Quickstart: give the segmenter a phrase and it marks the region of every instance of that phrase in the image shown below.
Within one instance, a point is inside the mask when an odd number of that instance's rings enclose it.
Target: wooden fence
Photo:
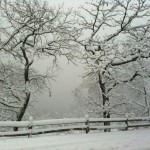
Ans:
[[[42,120],[38,121],[34,121],[32,117],[29,117],[29,121],[0,121],[0,128],[4,127],[8,127],[14,129],[12,128],[17,127],[20,129],[17,131],[6,131],[0,132],[0,136],[19,136],[28,135],[29,137],[32,135],[48,133],[56,132],[60,132],[74,130],[84,130],[86,134],[90,132],[90,130],[102,130],[111,129],[128,130],[129,128],[146,127],[150,126],[150,117],[146,117],[128,118],[89,118],[88,114],[87,116],[86,114],[85,118],[76,118],[60,119]],[[104,122],[110,122],[110,125],[106,126],[104,126]]]

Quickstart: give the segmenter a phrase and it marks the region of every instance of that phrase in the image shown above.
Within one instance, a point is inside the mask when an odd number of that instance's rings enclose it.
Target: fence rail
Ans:
[[[34,121],[32,117],[29,117],[29,121],[0,121],[0,128],[3,127],[7,127],[11,128],[18,127],[19,129],[24,128],[26,128],[24,130],[12,131],[8,131],[0,132],[0,136],[19,136],[28,135],[30,138],[31,136],[31,135],[48,133],[57,132],[61,132],[73,130],[85,130],[86,133],[90,132],[90,130],[104,130],[109,129],[107,130],[114,129],[120,129],[127,130],[130,128],[139,127],[143,127],[150,126],[150,117],[146,117],[126,118],[89,118],[88,114],[87,116],[86,114],[85,118],[76,118],[60,119],[42,120],[38,121]],[[110,122],[110,125],[104,126],[103,123],[106,122]],[[46,128],[37,128],[40,127],[44,127],[44,125]],[[47,127],[46,126],[50,126],[51,127]],[[118,123],[120,124],[115,124]]]

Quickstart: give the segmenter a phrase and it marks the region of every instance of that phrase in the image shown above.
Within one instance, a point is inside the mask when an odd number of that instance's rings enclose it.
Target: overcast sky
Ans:
[[[73,108],[76,104],[73,94],[73,90],[81,84],[83,80],[81,76],[82,76],[83,72],[83,66],[76,66],[72,64],[67,62],[66,59],[62,58],[61,57],[59,64],[62,69],[58,71],[57,77],[55,82],[52,82],[52,87],[51,85],[52,90],[52,94],[50,98],[48,95],[49,94],[44,93],[40,96],[38,96],[37,101],[39,101],[34,104],[34,108],[33,110],[37,113],[42,113],[40,112],[47,113],[51,113],[54,115],[55,115],[57,111],[61,118],[64,114],[71,113],[73,113]],[[54,0],[56,1],[46,0],[52,4],[50,5],[56,5],[59,3],[64,3],[65,7],[75,7],[77,8],[86,1],[84,0]],[[48,59],[44,59],[46,60],[41,60],[35,64],[35,68],[39,69],[38,70],[43,72],[47,67],[48,64],[51,63]]]

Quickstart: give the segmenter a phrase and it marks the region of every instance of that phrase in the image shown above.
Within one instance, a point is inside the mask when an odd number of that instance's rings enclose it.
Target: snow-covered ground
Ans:
[[[31,138],[24,137],[20,137],[0,138],[0,150],[150,150],[150,130],[136,130],[134,131],[125,131],[106,133],[90,133],[86,135],[87,134],[78,134],[58,135],[42,135],[34,136]]]

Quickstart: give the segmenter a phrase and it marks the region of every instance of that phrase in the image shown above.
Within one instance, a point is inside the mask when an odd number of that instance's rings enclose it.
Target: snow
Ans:
[[[95,122],[107,122],[105,121],[112,122],[124,122],[128,119],[126,118],[89,118],[90,122],[94,123]]]
[[[64,119],[58,119],[44,120],[34,121],[33,119],[33,126],[37,126],[50,125],[60,125],[65,124],[80,123],[84,123],[86,122],[86,118],[68,118]],[[89,118],[89,120],[91,123],[98,122],[107,122],[105,121],[112,122],[125,122],[126,120],[131,121],[149,121],[150,119],[149,117],[137,117],[133,118]],[[21,127],[27,127],[31,124],[31,120],[30,120],[31,118],[29,120],[29,121],[20,121],[22,122],[14,121],[0,121],[0,126],[3,127],[16,127],[14,126]]]
[[[125,131],[106,133],[99,133],[101,132],[85,134],[81,133],[77,134],[59,135],[45,134],[47,135],[32,136],[32,138],[22,137],[18,137],[12,138],[14,137],[6,138],[0,138],[0,149],[3,150],[150,150],[150,141],[149,143],[150,137],[150,130],[146,129],[148,130],[143,130]]]
[[[64,119],[56,119],[46,120],[34,121],[33,124],[35,126],[50,125],[55,125],[64,124],[79,123],[85,123],[86,119],[84,118],[64,118],[66,119],[62,118]]]
[[[48,132],[63,131],[69,130],[70,132],[70,130],[79,129],[84,129],[85,131],[86,125],[77,125],[79,126],[75,125],[77,126],[73,126],[61,127],[54,127],[42,129],[28,130],[19,131],[13,132],[15,131],[9,132],[0,132],[0,136],[6,136],[10,135],[8,136],[13,135],[19,135],[30,134],[32,131],[32,134],[35,134]]]
[[[58,119],[44,120],[34,121],[33,119],[33,126],[37,126],[50,125],[59,125],[64,124],[79,123],[85,123],[86,119],[84,118],[68,118],[64,119]],[[13,126],[21,127],[25,127],[29,126],[31,122],[30,123],[30,119],[29,121],[19,121],[21,122],[17,121],[0,121],[0,127],[7,127],[5,126],[10,127],[15,127]]]
[[[129,121],[149,121],[150,119],[150,117],[136,117],[132,118],[89,118],[90,122],[94,123],[95,122],[107,122],[105,121],[112,122],[124,122],[128,120]]]
[[[16,127],[14,126],[21,127],[25,127],[29,126],[30,122],[28,121],[0,121],[0,127]]]
[[[92,126],[91,125],[90,130],[94,129],[98,130],[109,129],[123,129],[127,128],[127,125],[113,125],[109,126]]]

